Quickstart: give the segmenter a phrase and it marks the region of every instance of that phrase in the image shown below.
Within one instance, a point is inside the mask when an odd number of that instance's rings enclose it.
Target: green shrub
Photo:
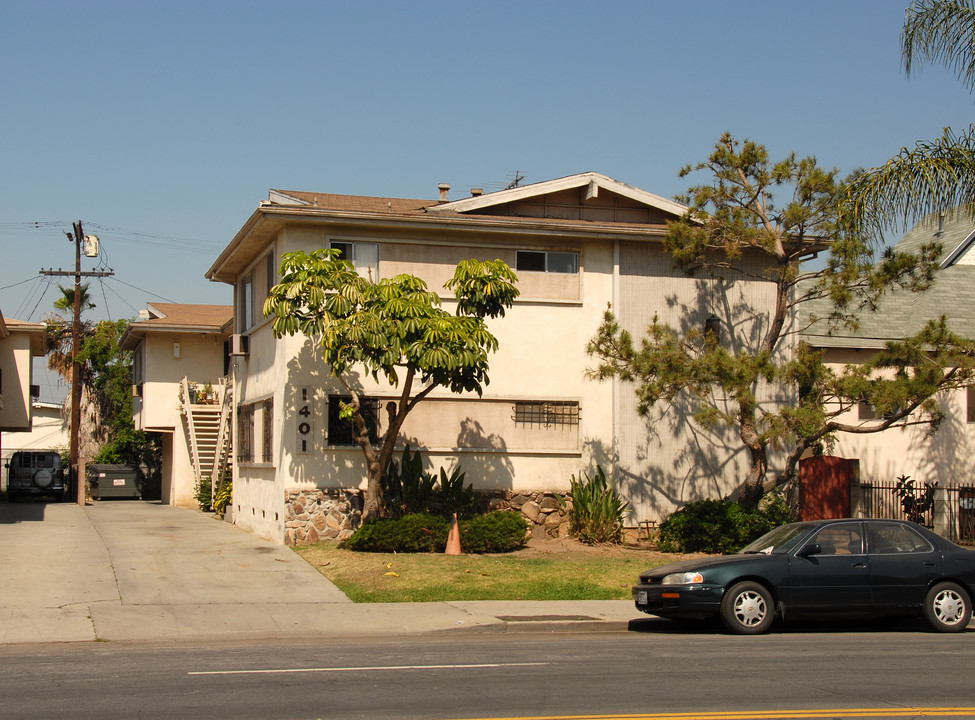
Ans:
[[[209,477],[201,479],[196,486],[194,496],[199,508],[205,512],[212,510],[212,498],[211,481]]]
[[[501,553],[510,552],[524,546],[528,532],[528,522],[519,512],[500,510],[485,515],[475,516],[459,524],[462,551],[466,553]]]
[[[587,474],[577,479],[574,474],[571,478],[572,509],[569,513],[570,534],[589,544],[609,542],[621,544],[623,535],[623,519],[628,503],[621,499],[614,486],[606,477],[601,467],[597,466],[596,474],[590,478]],[[564,510],[565,503],[560,500]]]
[[[355,551],[391,553],[402,552],[416,553],[421,552],[444,552],[450,524],[443,516],[420,513],[396,518],[380,519],[364,524],[344,542],[344,546]]]
[[[773,490],[766,495],[758,509],[750,512],[728,499],[715,500],[711,499],[691,502],[673,513],[661,525],[657,542],[663,552],[698,552],[718,554],[735,553],[742,547],[777,526],[792,521],[793,515],[782,493]]]
[[[448,518],[455,512],[461,517],[470,516],[473,512],[476,500],[472,484],[464,485],[466,475],[457,465],[448,476],[442,467],[439,472],[439,487],[436,476],[424,471],[420,450],[412,451],[408,444],[404,449],[400,461],[391,460],[382,478],[383,513],[385,517],[396,518],[418,513],[441,514]]]

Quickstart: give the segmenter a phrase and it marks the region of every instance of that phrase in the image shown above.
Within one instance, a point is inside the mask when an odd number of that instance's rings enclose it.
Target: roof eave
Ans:
[[[645,224],[603,223],[598,221],[550,222],[545,219],[508,216],[447,214],[443,215],[425,212],[395,214],[333,210],[306,206],[294,207],[266,205],[258,208],[205,274],[210,281],[232,284],[236,281],[238,274],[287,222],[363,224],[390,228],[403,227],[429,227],[460,226],[487,232],[574,236],[597,236],[611,238],[657,237],[666,234],[666,227]],[[234,263],[234,257],[250,247],[251,251],[245,260]]]

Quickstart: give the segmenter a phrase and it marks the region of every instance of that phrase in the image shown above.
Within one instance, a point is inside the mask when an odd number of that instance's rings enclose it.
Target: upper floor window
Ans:
[[[357,273],[371,282],[377,282],[379,278],[378,268],[379,256],[379,243],[338,241],[330,241],[329,248],[340,250],[340,259],[347,260],[353,264]]]
[[[575,252],[522,251],[516,251],[516,270],[521,271],[575,274],[579,272],[579,254]]]
[[[254,325],[254,320],[253,316],[254,304],[253,288],[254,284],[254,274],[253,270],[243,277],[238,287],[238,328],[242,333]]]
[[[237,332],[245,332],[259,322],[262,318],[263,305],[277,279],[277,268],[275,264],[275,256],[273,248],[264,258],[241,279],[238,285]]]

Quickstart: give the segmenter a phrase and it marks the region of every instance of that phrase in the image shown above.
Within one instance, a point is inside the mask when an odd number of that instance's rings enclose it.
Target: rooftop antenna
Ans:
[[[525,177],[519,173],[521,172],[517,170],[513,172],[514,177],[505,188],[505,190],[512,189],[518,187]],[[511,174],[509,172],[509,177]]]

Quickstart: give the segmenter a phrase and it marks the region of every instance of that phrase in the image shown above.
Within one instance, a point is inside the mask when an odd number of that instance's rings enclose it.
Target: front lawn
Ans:
[[[392,554],[357,552],[340,548],[330,541],[293,549],[355,602],[420,602],[478,600],[552,600],[629,599],[631,586],[637,582],[639,573],[648,568],[680,559],[684,556],[612,546],[593,548],[569,541],[555,541],[546,547],[534,547],[503,555]]]

